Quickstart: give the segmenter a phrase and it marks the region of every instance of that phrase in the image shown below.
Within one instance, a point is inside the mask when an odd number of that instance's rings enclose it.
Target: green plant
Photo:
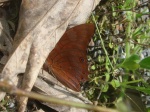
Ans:
[[[143,72],[145,69],[150,70],[150,57],[141,57],[143,50],[149,48],[150,44],[150,20],[141,20],[145,14],[149,14],[145,8],[142,12],[141,9],[142,4],[138,5],[138,1],[134,0],[124,0],[126,1],[120,0],[109,0],[105,5],[99,7],[99,11],[94,12],[90,20],[94,22],[96,26],[96,33],[93,40],[95,43],[93,47],[94,51],[89,51],[89,56],[91,59],[91,75],[89,76],[90,80],[89,84],[90,86],[86,91],[88,97],[93,101],[95,101],[100,105],[112,107],[116,106],[117,103],[120,98],[123,100],[124,98],[129,96],[125,93],[127,89],[132,89],[147,95],[150,95],[150,91],[148,82],[143,79]],[[99,40],[101,44],[96,44]],[[94,57],[96,51],[98,55]],[[102,53],[99,53],[99,49],[100,51]]]

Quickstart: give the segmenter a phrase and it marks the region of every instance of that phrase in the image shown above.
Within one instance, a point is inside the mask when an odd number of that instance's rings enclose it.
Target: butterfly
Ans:
[[[89,75],[88,69],[87,52],[87,48],[90,41],[94,34],[95,30],[94,24],[90,23],[88,24],[82,24],[71,28],[67,30],[58,42],[55,47],[50,53],[45,62],[42,68],[48,72],[49,72],[49,70],[53,73],[57,80],[67,87],[75,91],[80,91],[81,89],[81,85],[79,84],[83,83],[88,80],[88,73]]]

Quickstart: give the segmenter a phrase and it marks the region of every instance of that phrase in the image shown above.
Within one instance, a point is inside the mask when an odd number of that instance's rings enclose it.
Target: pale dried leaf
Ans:
[[[68,25],[73,26],[79,24],[84,23],[89,16],[91,12],[100,0],[93,0],[95,1],[89,0],[31,0],[22,0],[22,4],[21,6],[19,24],[17,32],[15,38],[14,49],[12,54],[10,58],[6,64],[1,74],[1,78],[10,79],[13,83],[14,81],[12,77],[16,77],[17,73],[25,72],[25,75],[24,75],[22,88],[28,91],[30,91],[45,60],[49,53],[54,47],[65,31],[68,26]],[[22,102],[26,105],[27,98],[23,98],[19,101]],[[22,106],[20,112],[24,110]]]
[[[82,0],[79,7],[77,8],[76,13],[75,12],[71,18],[71,21],[70,19],[68,26],[69,24],[69,28],[77,25],[85,23],[88,18],[91,14],[91,12],[95,9],[96,5],[101,1],[99,0]]]
[[[0,0],[0,3],[11,1],[12,0]]]
[[[41,70],[38,77],[41,79],[41,77],[44,81],[46,83],[50,86],[49,89],[45,89],[44,85],[40,84],[42,82],[38,81],[39,85],[39,86],[34,85],[35,87],[44,93],[47,93],[53,95],[54,94],[55,96],[55,92],[52,92],[54,91],[50,89],[52,88],[55,88],[57,93],[57,88],[62,88],[63,90],[64,92],[64,90],[68,93],[70,94],[68,95],[75,96],[76,96],[76,98],[81,100],[85,103],[92,104],[87,98],[83,97],[81,93],[80,92],[76,92],[66,87],[58,81],[58,80],[48,73],[42,70],[42,72]],[[64,93],[62,92],[62,94],[66,94]],[[44,89],[45,90],[42,89],[43,87]],[[48,92],[51,91],[51,93]]]
[[[41,109],[37,110],[32,112],[46,112]]]
[[[8,24],[6,20],[6,14],[5,10],[4,10],[0,8],[0,50],[4,55],[0,60],[0,62],[2,65],[6,64],[7,58],[11,50],[12,46],[12,39],[10,35]],[[5,93],[3,92],[1,92],[0,97],[0,102],[2,100],[5,95]],[[1,67],[0,70],[0,72],[3,66],[0,66]]]
[[[66,89],[56,85],[52,85],[48,84],[43,80],[39,78],[38,77],[35,83],[34,88],[36,91],[37,92],[42,94],[49,95],[55,97],[60,98],[64,100],[73,101],[77,102],[84,103],[84,101],[82,101],[79,97],[72,94],[66,90]],[[44,102],[42,103],[60,112],[87,112],[87,110],[83,109],[79,109],[71,107],[58,105],[59,104],[53,104]]]

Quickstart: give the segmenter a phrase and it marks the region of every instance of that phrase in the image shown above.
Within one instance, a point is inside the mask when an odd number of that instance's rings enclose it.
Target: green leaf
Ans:
[[[121,85],[119,81],[114,79],[114,81],[113,79],[110,83],[115,89],[119,87],[121,86],[119,85]]]
[[[94,88],[90,88],[92,89],[89,89],[88,93],[89,91],[89,95],[93,95],[94,91]]]
[[[143,28],[144,27],[140,26],[136,28],[132,35],[133,38],[139,35],[141,35],[141,32]]]
[[[139,56],[134,54],[135,55],[132,55],[128,58],[124,60],[124,61],[121,65],[121,67],[125,68],[129,70],[135,70],[139,68],[140,67],[138,63],[140,60]]]
[[[146,94],[149,94],[150,96],[150,88],[140,87],[133,86],[127,85],[126,84],[126,88],[135,89],[142,92]]]
[[[91,68],[93,70],[97,69],[96,68],[95,65],[92,65]]]
[[[146,69],[150,69],[150,57],[146,57],[148,58],[144,58],[144,59],[140,61],[139,65],[141,65],[139,66]]]
[[[127,61],[123,63],[122,67],[127,69],[130,70],[135,70],[139,68],[139,64],[138,64],[133,61]]]
[[[94,80],[95,84],[98,85],[99,85],[99,82],[100,78],[99,77],[95,77]]]
[[[101,88],[102,92],[107,92],[109,88],[109,85],[107,84],[103,85],[101,85]]]
[[[136,1],[132,0],[125,0],[125,1],[122,7],[124,9],[130,9],[134,7],[134,2]]]
[[[97,60],[98,58],[98,62],[101,62],[101,56],[98,56]]]
[[[113,43],[109,43],[109,47],[112,48],[114,47]]]
[[[105,81],[108,82],[110,78],[110,74],[109,73],[105,73],[105,78],[106,76]]]
[[[138,55],[135,54],[131,55],[128,59],[129,61],[133,61],[138,63],[140,61],[140,57]]]

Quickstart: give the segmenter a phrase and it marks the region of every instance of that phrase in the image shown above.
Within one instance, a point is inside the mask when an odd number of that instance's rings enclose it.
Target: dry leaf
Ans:
[[[43,94],[52,96],[63,99],[64,100],[74,101],[77,102],[84,103],[76,94],[76,96],[73,94],[69,92],[64,88],[60,87],[62,86],[53,85],[51,86],[48,84],[43,80],[39,78],[36,81],[34,87],[35,85],[34,90],[36,90],[36,92]],[[71,107],[65,106],[61,106],[57,104],[54,104],[43,102],[43,104],[48,106],[60,112],[87,112],[87,110],[83,109],[79,109]],[[47,89],[48,88],[50,89]]]
[[[12,39],[10,35],[8,24],[6,20],[6,14],[5,10],[4,10],[0,8],[0,50],[3,54],[4,56],[0,59],[0,63],[3,65],[6,64],[8,57],[9,54],[11,50],[12,46]],[[1,101],[5,94],[5,93],[2,92],[0,95],[0,101]],[[1,71],[2,66],[0,66],[1,67],[0,70]]]
[[[35,112],[45,112],[41,109],[40,109],[36,111],[32,111]]]
[[[42,70],[41,72],[40,70],[39,77],[38,75],[39,79],[43,80],[42,82],[39,80],[35,82],[39,83],[38,85],[38,87],[36,84],[33,86],[45,94],[48,94],[52,96],[58,96],[56,95],[59,87],[60,90],[60,87],[63,91],[61,91],[61,94],[64,94],[68,93],[70,97],[71,96],[76,96],[76,98],[81,100],[81,101],[85,103],[92,104],[92,102],[87,99],[88,98],[83,97],[81,93],[80,92],[76,92],[66,87],[62,84],[55,78],[51,75],[48,75],[50,74]],[[41,84],[40,83],[44,83],[43,82],[48,84],[49,85],[48,90],[46,87]],[[53,88],[57,90],[55,90],[51,89],[53,90],[50,89]],[[62,92],[65,91],[67,92],[64,93]]]
[[[32,88],[39,72],[49,53],[54,47],[55,45],[63,34],[68,26],[73,26],[79,24],[84,23],[89,16],[91,12],[99,2],[101,0],[46,0],[22,0],[19,19],[19,24],[17,32],[15,36],[14,44],[14,48],[13,52],[5,66],[0,76],[0,77],[5,79],[9,79],[13,82],[18,73],[22,73],[25,72],[23,80],[22,88],[25,90],[30,91]],[[21,105],[19,112],[23,112],[27,101],[27,98],[23,97],[19,100]]]
[[[5,10],[4,10],[0,8],[0,47],[1,53],[2,51],[4,55],[8,55],[10,52],[12,47],[12,43],[13,41],[10,35],[9,27],[7,22],[6,19],[6,14]]]

